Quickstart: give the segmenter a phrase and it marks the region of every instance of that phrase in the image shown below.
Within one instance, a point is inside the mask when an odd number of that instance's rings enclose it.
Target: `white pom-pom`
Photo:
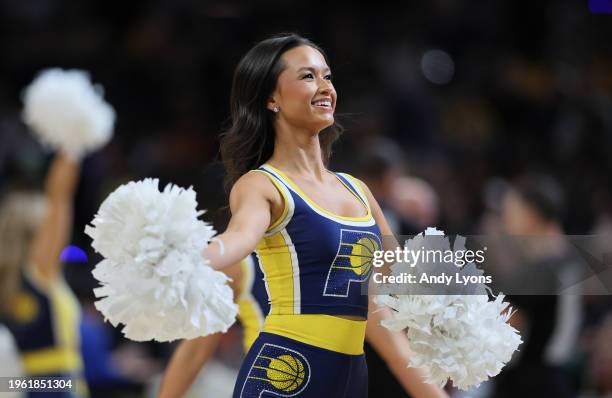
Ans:
[[[86,227],[85,232],[93,239],[92,246],[106,258],[95,267],[93,275],[104,286],[95,290],[96,296],[105,298],[96,302],[96,306],[113,325],[124,324],[123,332],[126,337],[138,341],[154,340],[167,341],[184,338],[189,339],[226,330],[234,322],[238,307],[234,304],[232,290],[226,283],[228,279],[226,275],[211,268],[201,253],[215,233],[211,226],[197,218],[204,212],[198,211],[195,192],[190,188],[186,190],[169,183],[161,193],[158,189],[158,179],[146,179],[122,185],[103,202],[91,226]]]
[[[23,99],[24,103],[23,118],[25,122],[39,137],[42,142],[55,150],[61,150],[77,158],[106,144],[111,139],[115,117],[115,113],[112,107],[104,101],[99,91],[92,85],[86,72],[78,70],[65,70],[55,68],[43,71],[24,91]]]
[[[379,296],[374,299],[376,303],[390,307],[394,312],[393,319],[383,320],[382,325],[392,330],[401,330],[408,328],[407,335],[414,354],[411,358],[410,365],[424,370],[427,382],[443,386],[450,377],[456,387],[466,390],[498,374],[521,343],[521,339],[517,331],[507,323],[511,311],[503,301],[503,295],[499,295],[494,301],[489,301],[487,296],[479,295],[401,295],[397,297]]]
[[[395,296],[381,295],[374,298],[374,302],[380,305],[389,307],[393,313],[392,318],[382,321],[382,325],[390,329],[399,331],[407,328],[407,334],[411,349],[414,353],[410,360],[410,366],[421,368],[425,372],[427,382],[444,386],[450,377],[456,387],[466,390],[498,374],[521,343],[519,332],[507,323],[512,313],[501,293],[493,301],[489,301],[486,284],[476,284],[464,290],[473,294],[440,294],[445,288],[421,284],[414,288],[408,285],[404,290],[408,293],[413,290],[420,290],[433,294],[402,294]],[[444,233],[434,228],[428,228],[423,234],[406,243],[406,247],[416,250],[430,246],[442,250],[450,250],[448,239],[444,239]],[[482,270],[477,269],[473,263],[467,264],[461,268],[439,264],[418,263],[413,269],[423,273],[443,270],[466,276],[482,274]],[[408,271],[406,264],[397,263],[391,269],[397,273]],[[456,237],[454,250],[463,249],[464,238]],[[425,240],[425,236],[433,236],[430,240]]]

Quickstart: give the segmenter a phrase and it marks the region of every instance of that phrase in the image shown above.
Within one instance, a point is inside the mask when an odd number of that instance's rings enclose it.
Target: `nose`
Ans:
[[[335,90],[331,81],[326,79],[319,79],[319,92],[322,94],[331,95],[331,93]]]

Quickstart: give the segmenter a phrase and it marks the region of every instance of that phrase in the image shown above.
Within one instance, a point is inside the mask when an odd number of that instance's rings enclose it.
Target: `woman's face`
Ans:
[[[283,121],[292,126],[307,129],[317,133],[334,123],[334,112],[336,104],[336,92],[331,81],[331,72],[322,54],[317,50],[309,46],[299,46],[284,53],[281,57],[284,68],[278,78],[276,89],[268,103],[268,109],[281,108],[277,115],[279,122]]]
[[[538,233],[538,216],[530,206],[524,201],[520,195],[510,190],[504,197],[502,201],[502,222],[507,233],[515,235],[526,235]]]

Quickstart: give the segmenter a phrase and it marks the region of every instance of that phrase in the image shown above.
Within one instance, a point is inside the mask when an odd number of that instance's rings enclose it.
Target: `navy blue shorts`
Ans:
[[[324,349],[271,333],[261,332],[249,351],[241,367],[232,398],[288,397],[313,398],[368,398],[368,374],[365,355],[348,355]]]

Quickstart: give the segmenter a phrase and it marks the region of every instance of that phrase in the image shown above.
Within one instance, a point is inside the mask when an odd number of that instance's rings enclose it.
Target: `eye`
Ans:
[[[324,76],[326,77],[323,77],[327,80],[332,81],[333,79],[333,77],[331,73],[328,74]]]
[[[304,74],[302,78],[304,79],[308,78],[310,79],[314,78],[314,75],[311,73],[307,73],[305,74]]]

